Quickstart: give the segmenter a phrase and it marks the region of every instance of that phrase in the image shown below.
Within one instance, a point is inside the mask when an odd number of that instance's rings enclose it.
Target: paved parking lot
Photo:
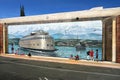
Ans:
[[[4,55],[0,56],[0,80],[113,80],[117,79],[116,80],[120,79],[120,64],[113,63],[109,62],[97,62],[80,60],[78,61],[61,58],[41,57],[33,56],[32,57],[16,55]]]

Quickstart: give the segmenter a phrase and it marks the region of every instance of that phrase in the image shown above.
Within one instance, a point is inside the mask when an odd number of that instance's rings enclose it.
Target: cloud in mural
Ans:
[[[9,35],[13,35],[19,38],[20,38],[31,33],[32,32],[38,30],[43,30],[47,32],[56,39],[73,39],[77,38],[82,39],[97,39],[101,40],[102,38],[102,22],[100,21],[85,21],[83,22],[73,22],[57,23],[42,24],[38,24],[24,25],[10,25],[8,28],[8,33]]]

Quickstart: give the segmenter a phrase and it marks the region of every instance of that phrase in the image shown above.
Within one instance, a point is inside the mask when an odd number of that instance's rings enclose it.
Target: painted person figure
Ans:
[[[73,55],[71,53],[70,57],[71,61],[73,59]]]
[[[90,56],[91,60],[94,60],[94,51],[92,49],[90,52]]]
[[[75,60],[79,60],[79,55],[76,55],[75,58]]]
[[[87,51],[87,60],[91,59],[90,58],[90,51]]]
[[[31,53],[28,53],[28,56],[31,57]]]
[[[13,42],[11,45],[11,50],[13,54],[14,52]]]
[[[98,61],[98,49],[96,49],[96,61]]]

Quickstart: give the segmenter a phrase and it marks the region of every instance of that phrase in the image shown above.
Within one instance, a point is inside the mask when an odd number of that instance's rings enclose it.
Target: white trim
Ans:
[[[11,24],[15,24],[16,22],[16,24],[21,23],[26,23],[30,22],[28,23],[33,23],[37,22],[42,23],[46,22],[46,23],[50,21],[52,22],[50,23],[56,22],[54,21],[60,22],[65,20],[69,20],[71,23],[71,19],[75,19],[78,18],[84,20],[88,20],[93,18],[95,20],[99,18],[111,16],[116,16],[120,15],[120,7],[115,7],[117,8],[111,8],[94,10],[85,10],[81,11],[67,12],[60,13],[48,14],[40,15],[32,16],[18,17],[11,18],[1,19],[0,20],[1,23]]]
[[[112,21],[112,62],[116,62],[116,17],[114,17]]]

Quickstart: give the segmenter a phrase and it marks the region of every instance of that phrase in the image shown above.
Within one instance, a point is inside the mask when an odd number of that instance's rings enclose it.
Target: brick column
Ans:
[[[119,63],[120,63],[120,14],[117,18],[116,23],[116,28],[117,26],[116,33],[116,62]]]
[[[105,31],[104,32],[106,33],[103,34],[105,39],[104,38],[105,42],[104,40],[105,43],[104,44],[105,52],[105,56],[104,56],[106,61],[112,61],[112,18],[107,18],[104,22],[104,27],[105,25],[104,29]]]
[[[3,52],[3,24],[0,24],[0,54],[4,53]]]
[[[102,59],[104,62],[105,58],[105,22],[106,21],[102,20]]]

